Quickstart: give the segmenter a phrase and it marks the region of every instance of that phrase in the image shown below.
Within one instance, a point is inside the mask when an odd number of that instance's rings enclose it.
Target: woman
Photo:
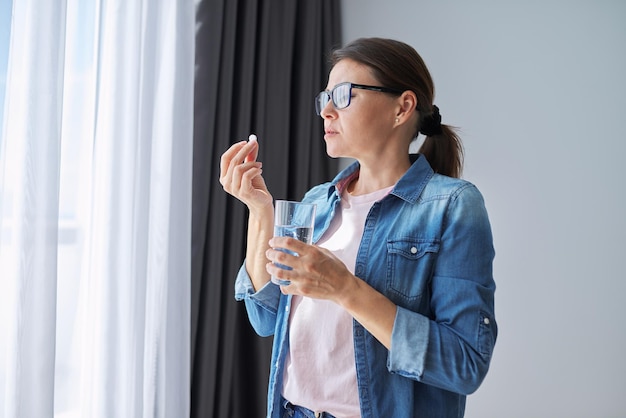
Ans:
[[[463,417],[466,395],[476,390],[486,375],[497,333],[494,311],[493,251],[491,231],[482,196],[472,184],[459,179],[462,166],[462,146],[452,128],[442,124],[438,108],[433,105],[434,86],[426,66],[412,47],[390,39],[361,38],[334,52],[327,87],[315,99],[317,113],[323,118],[327,153],[332,157],[348,157],[357,160],[330,182],[311,188],[302,201],[317,203],[313,246],[285,237],[273,238],[273,199],[263,181],[261,163],[256,161],[259,144],[255,141],[235,143],[222,157],[220,180],[225,190],[245,203],[249,209],[247,257],[236,280],[236,299],[245,301],[251,323],[259,335],[274,335],[268,398],[268,417],[297,416],[362,417]],[[408,147],[421,131],[426,137],[418,155],[410,156]],[[270,282],[271,274],[291,283],[280,287]],[[297,257],[272,248],[284,248],[297,253]],[[281,269],[273,263],[288,265],[292,270]]]

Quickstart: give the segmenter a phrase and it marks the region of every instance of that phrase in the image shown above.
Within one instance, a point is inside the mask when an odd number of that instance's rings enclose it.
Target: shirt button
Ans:
[[[483,320],[484,324],[487,325],[491,322],[490,321],[488,317],[487,319],[486,316]]]
[[[418,251],[416,247],[412,247],[410,250],[410,251],[412,254],[416,254]]]

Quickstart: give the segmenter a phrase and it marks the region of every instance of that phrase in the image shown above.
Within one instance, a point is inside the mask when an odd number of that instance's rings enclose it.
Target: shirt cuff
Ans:
[[[392,332],[391,349],[389,352],[387,366],[390,372],[414,378],[420,378],[424,372],[424,368],[429,336],[430,321],[427,317],[398,306]]]
[[[277,310],[277,305],[281,294],[279,286],[276,285],[269,281],[259,290],[255,291],[250,277],[245,267],[245,261],[241,267],[238,273],[235,284],[235,299],[239,301],[249,299],[263,308],[275,313]]]

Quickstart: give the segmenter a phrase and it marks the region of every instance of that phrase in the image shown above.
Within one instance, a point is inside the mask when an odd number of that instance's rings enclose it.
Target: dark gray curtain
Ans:
[[[305,191],[313,185],[330,179],[336,172],[336,162],[326,157],[321,119],[315,116],[313,98],[325,85],[328,73],[327,54],[340,40],[340,0],[202,0],[197,10],[193,193],[191,352],[192,365],[191,417],[264,417],[271,344],[271,338],[258,338],[249,325],[243,304],[234,301],[233,281],[244,257],[247,214],[245,206],[225,193],[219,183],[219,156],[233,143],[247,138],[251,132],[258,135],[260,146],[259,160],[264,163],[264,176],[274,198],[301,199]]]

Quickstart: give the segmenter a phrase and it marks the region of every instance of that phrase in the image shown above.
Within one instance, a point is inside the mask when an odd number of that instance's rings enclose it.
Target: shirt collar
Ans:
[[[390,194],[394,195],[410,203],[415,203],[426,185],[434,173],[432,169],[424,156],[420,154],[411,154],[412,165],[396,184]],[[358,161],[353,163],[338,174],[331,182],[328,191],[328,200],[335,192],[339,195],[343,192],[351,180],[356,176],[360,166]]]

